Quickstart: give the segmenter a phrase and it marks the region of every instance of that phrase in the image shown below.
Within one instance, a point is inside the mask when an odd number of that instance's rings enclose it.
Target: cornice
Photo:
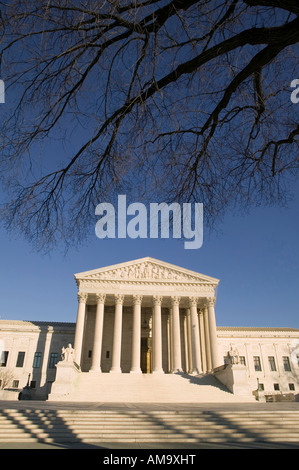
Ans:
[[[34,331],[42,329],[46,330],[50,328],[65,329],[74,329],[77,323],[69,322],[58,322],[14,320],[8,320],[0,319],[0,330],[4,331],[19,330],[25,329],[26,331],[30,330]],[[216,330],[220,337],[221,333],[223,333],[223,337],[230,333],[234,334],[238,333],[249,334],[270,334],[268,335],[275,334],[281,336],[285,335],[290,336],[295,336],[299,337],[299,329],[294,328],[282,327],[229,327],[217,326]]]
[[[237,327],[233,327],[217,326],[217,330],[222,331],[280,331],[285,332],[289,331],[294,332],[298,332],[299,334],[299,329],[292,328],[286,327]]]
[[[0,330],[5,331],[19,331],[21,332],[25,330],[26,332],[32,331],[32,332],[44,330],[47,331],[53,331],[56,329],[63,330],[75,329],[76,323],[66,322],[31,321],[21,320],[6,320],[0,319]]]
[[[168,286],[175,286],[180,285],[178,286],[201,287],[207,287],[216,288],[218,284],[213,284],[206,282],[182,281],[178,280],[172,281],[166,280],[168,281],[156,279],[155,280],[151,279],[142,279],[144,280],[136,279],[124,279],[120,278],[112,279],[114,278],[104,279],[98,279],[86,278],[84,279],[78,279],[78,285],[86,284],[88,283],[93,284],[112,285],[110,284],[117,285],[121,284],[130,285],[144,285],[149,286],[147,285]]]
[[[290,328],[282,327],[217,327],[217,338],[227,338],[231,337],[238,338],[258,338],[256,337],[265,338],[278,338],[299,338],[299,329]]]

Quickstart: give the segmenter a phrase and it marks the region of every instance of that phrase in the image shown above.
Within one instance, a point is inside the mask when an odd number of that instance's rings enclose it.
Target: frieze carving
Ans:
[[[105,280],[93,279],[85,279],[81,281],[81,289],[84,289],[84,291],[95,292],[99,289],[99,282],[101,285],[101,289],[112,292],[119,289],[121,285],[126,285],[126,288],[136,288],[136,285],[141,287],[150,284],[152,288],[168,287],[172,288],[174,284],[173,282],[158,282],[156,281],[148,282],[148,284],[146,280],[141,281],[127,280],[116,280],[109,279]],[[211,297],[214,293],[214,286],[210,285],[193,282],[186,282],[178,281],[175,285],[179,288],[180,292],[184,292],[186,296],[196,292],[198,295],[198,297]]]
[[[207,281],[203,279],[201,280],[199,277],[188,274],[166,267],[150,262],[142,262],[144,263],[135,264],[130,266],[126,266],[90,275],[88,279],[101,279],[136,280],[154,280],[154,279],[164,281],[170,280],[171,281],[190,281],[194,281],[206,283]]]

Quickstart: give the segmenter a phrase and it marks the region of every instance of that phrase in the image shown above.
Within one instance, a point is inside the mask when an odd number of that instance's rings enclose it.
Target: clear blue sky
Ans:
[[[1,319],[11,319],[76,322],[77,308],[77,289],[73,274],[76,273],[147,256],[155,258],[220,279],[217,296],[216,311],[216,321],[218,326],[232,326],[299,327],[299,253],[298,246],[299,220],[298,216],[299,200],[299,189],[294,193],[295,198],[286,209],[272,208],[260,208],[253,210],[247,216],[235,216],[228,214],[215,232],[211,235],[204,231],[204,244],[199,250],[185,250],[182,242],[171,240],[134,240],[128,239],[98,240],[92,227],[86,245],[69,251],[66,256],[59,249],[46,256],[35,252],[23,238],[12,238],[4,231],[0,231],[1,247],[1,263],[0,272],[1,306],[0,315]]]
[[[298,248],[299,218],[299,188],[295,188],[294,200],[286,209],[272,208],[263,208],[253,209],[249,215],[241,216],[228,213],[216,232],[208,234],[204,227],[204,244],[199,250],[185,250],[182,242],[175,240],[133,240],[129,239],[99,240],[95,234],[96,216],[85,245],[78,249],[72,249],[64,256],[62,248],[45,255],[38,253],[21,237],[11,238],[4,230],[0,228],[0,292],[1,296],[0,319],[13,319],[75,322],[77,310],[77,288],[73,274],[147,256],[155,258],[220,279],[217,295],[216,312],[216,321],[218,326],[244,326],[287,327],[299,328],[299,252]],[[63,148],[57,149],[45,144],[50,156],[43,161],[43,165],[55,163],[55,155],[67,151]],[[9,104],[15,106],[13,93],[9,89],[6,94],[6,102],[0,109],[1,120]],[[298,120],[299,104],[294,105],[294,121]],[[71,142],[81,137],[71,128]],[[286,70],[286,79],[289,83],[296,77],[290,76]]]

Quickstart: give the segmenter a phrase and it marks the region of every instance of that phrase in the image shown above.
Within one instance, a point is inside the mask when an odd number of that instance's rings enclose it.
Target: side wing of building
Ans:
[[[217,327],[218,347],[224,363],[228,360],[228,353],[232,348],[236,350],[238,355],[239,361],[246,366],[248,379],[252,390],[259,388],[260,395],[273,395],[293,393],[299,397],[299,330],[290,328],[279,328]]]
[[[73,343],[75,328],[75,323],[46,322],[30,321],[20,321],[0,320],[0,389],[21,390],[29,381],[32,391],[32,395],[37,398],[47,396],[51,389],[51,385],[55,379],[56,371],[55,364],[61,360],[61,348],[69,343]]]
[[[55,380],[56,370],[55,364],[61,360],[61,349],[69,344],[74,345],[75,323],[16,321],[0,320],[0,395],[2,389],[20,391],[29,381],[33,398],[45,398],[50,392],[52,384]],[[290,328],[263,328],[217,327],[217,337],[219,353],[225,365],[228,358],[228,352],[232,349],[237,351],[239,361],[246,366],[248,379],[252,391],[259,389],[260,395],[291,394],[299,396],[299,330]]]

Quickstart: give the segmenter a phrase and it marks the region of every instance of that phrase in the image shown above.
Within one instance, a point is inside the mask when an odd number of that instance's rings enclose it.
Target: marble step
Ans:
[[[178,403],[223,402],[234,403],[255,401],[253,396],[242,397],[234,395],[212,375],[193,376],[185,374],[132,374],[89,372],[78,374],[77,380],[70,394],[53,396],[49,395],[49,401],[59,401],[114,402],[126,402],[143,403],[147,402],[158,403]]]
[[[141,442],[186,442],[270,442],[299,444],[299,411],[272,412],[246,411],[215,412],[189,411],[176,412],[166,411],[161,412],[153,411],[147,411],[143,413],[134,411],[118,412],[71,410],[48,411],[44,410],[21,410],[5,409],[0,411],[0,443],[11,442],[74,442],[99,442]]]

